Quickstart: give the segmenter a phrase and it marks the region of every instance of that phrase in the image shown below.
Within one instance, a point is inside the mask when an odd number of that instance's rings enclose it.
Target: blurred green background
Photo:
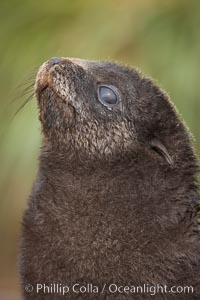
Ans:
[[[137,67],[149,76],[155,78],[158,82],[170,95],[186,122],[195,138],[194,144],[199,153],[200,147],[200,130],[199,126],[200,110],[200,85],[199,81],[200,59],[200,0],[170,0],[166,1],[154,0],[103,0],[99,1],[89,0],[76,0],[72,1],[62,0],[53,1],[45,0],[38,1],[22,0],[0,0],[0,104],[0,157],[1,161],[0,172],[0,299],[20,299],[18,272],[18,263],[17,258],[19,242],[21,217],[37,170],[37,158],[40,146],[40,125],[37,119],[36,103],[34,98],[13,118],[14,113],[26,99],[29,94],[23,96],[23,92],[34,80],[34,74],[41,63],[53,56],[65,56],[92,59],[109,59],[121,61]]]

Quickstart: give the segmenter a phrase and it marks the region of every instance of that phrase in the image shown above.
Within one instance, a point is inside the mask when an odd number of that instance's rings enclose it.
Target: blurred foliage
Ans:
[[[0,179],[0,240],[1,268],[0,272],[1,290],[14,289],[17,285],[17,256],[21,217],[37,168],[37,158],[40,142],[40,127],[37,117],[36,104],[33,98],[13,119],[13,115],[29,94],[23,96],[23,91],[33,82],[36,71],[40,64],[52,56],[65,56],[92,59],[109,59],[121,61],[137,67],[149,76],[155,78],[158,82],[170,95],[192,132],[196,139],[196,147],[200,150],[200,131],[199,126],[200,108],[198,74],[200,65],[199,55],[200,51],[200,31],[199,27],[200,13],[200,0],[170,0],[166,1],[152,0],[127,0],[77,1],[57,0],[56,2],[47,0],[36,1],[26,0],[0,0],[0,56],[0,88],[1,94],[0,101],[1,105],[0,116],[0,156],[1,160]],[[21,88],[17,87],[21,82]]]

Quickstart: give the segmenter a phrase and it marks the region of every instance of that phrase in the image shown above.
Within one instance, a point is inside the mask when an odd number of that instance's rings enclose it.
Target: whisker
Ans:
[[[33,77],[32,79],[28,79],[28,80],[22,82],[16,86],[16,88],[20,88],[27,85],[28,84],[36,82],[35,81],[35,80]]]
[[[17,100],[24,97],[25,96],[30,93],[34,93],[34,83],[30,85],[21,91],[19,90],[15,97],[9,102],[12,103],[13,103]]]
[[[31,100],[32,100],[32,99],[34,95],[34,93],[32,93],[22,104],[17,110],[16,112],[15,112],[13,117],[14,117],[18,114],[21,109],[23,109],[26,104]]]
[[[23,92],[30,91],[28,90],[33,90],[35,83],[30,84],[28,87],[27,87],[23,89]]]
[[[19,101],[22,103],[17,110],[17,108],[16,108],[10,117],[10,122],[12,122],[16,115],[24,108],[27,103],[33,99],[35,93],[34,91],[34,87],[37,74],[39,67],[40,66],[35,66],[29,73],[24,76],[24,79],[20,80],[16,86],[15,87],[16,92],[10,100],[8,104],[13,105],[14,105],[15,101],[20,99],[23,101]]]
[[[28,80],[22,82],[15,87],[18,89],[23,88],[25,86],[29,84],[33,84],[33,86],[35,82],[35,78],[34,77],[30,79],[26,79]]]
[[[31,84],[34,80],[35,83],[36,76],[38,71],[38,66],[34,68],[29,72],[29,73],[24,76],[24,78],[23,82],[18,84],[17,87],[17,88],[21,88],[19,87],[26,85],[30,82]]]
[[[25,91],[23,91],[23,93],[18,96],[17,97],[15,100],[19,98],[24,98],[22,97],[26,96],[31,93],[32,94],[34,94],[34,90],[33,87]]]

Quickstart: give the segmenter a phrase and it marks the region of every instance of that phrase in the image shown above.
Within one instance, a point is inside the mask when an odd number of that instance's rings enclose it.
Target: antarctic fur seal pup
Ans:
[[[151,79],[145,77],[136,70],[110,62],[92,61],[64,58],[52,58],[41,66],[38,72],[35,85],[35,91],[42,130],[42,144],[37,178],[24,215],[21,246],[21,276],[24,299],[121,299],[152,299],[153,287],[157,288],[153,299],[199,299],[200,275],[200,240],[197,215],[199,208],[196,175],[198,168],[197,160],[191,145],[190,135],[167,96]],[[164,293],[160,286],[167,288]],[[194,290],[186,290],[187,286]]]

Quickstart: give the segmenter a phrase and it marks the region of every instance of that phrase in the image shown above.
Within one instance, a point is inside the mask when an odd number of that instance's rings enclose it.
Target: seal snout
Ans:
[[[64,60],[64,58],[60,57],[52,57],[52,58],[42,65],[39,70],[37,76],[35,88],[36,94],[40,95],[41,93],[45,91],[48,86],[51,85],[51,76],[50,72],[51,68],[55,66],[55,65],[63,62]]]

